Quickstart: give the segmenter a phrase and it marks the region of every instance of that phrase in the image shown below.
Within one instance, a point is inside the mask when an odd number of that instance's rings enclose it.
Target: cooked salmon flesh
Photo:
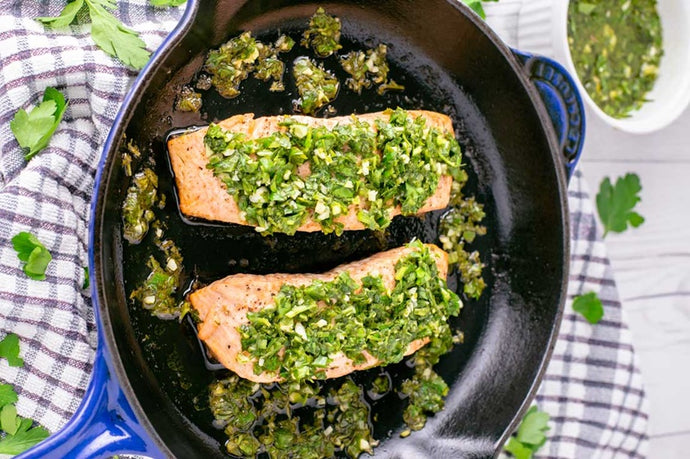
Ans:
[[[209,159],[204,141],[207,128],[203,128],[196,131],[171,138],[168,142],[168,150],[176,181],[180,211],[185,215],[213,221],[217,221],[254,226],[245,220],[233,196],[227,192],[224,184],[207,166]],[[254,114],[243,114],[231,117],[217,124],[221,127],[232,132],[245,134],[248,139],[256,139],[268,136],[280,129],[279,123],[289,116],[273,116],[254,118]],[[451,175],[444,175],[440,177],[436,191],[419,210],[420,214],[434,210],[445,208],[449,203],[452,180]],[[426,119],[427,126],[436,128],[445,133],[453,133],[452,121],[448,116],[435,112],[420,110],[411,110],[407,112],[412,118],[422,116]],[[293,115],[288,117],[310,126],[325,126],[332,129],[336,124],[351,124],[354,117],[344,116],[325,119],[305,116]],[[356,218],[360,208],[354,204],[335,221],[344,224],[343,230],[358,230],[365,229],[365,225]],[[382,112],[357,115],[357,120],[366,121],[373,126],[376,119],[388,120],[389,114]],[[297,230],[305,232],[322,231],[321,223],[309,217]],[[391,218],[401,213],[400,206],[389,209],[389,214]]]
[[[279,381],[278,375],[265,372],[257,375],[254,371],[254,360],[238,362],[237,356],[242,351],[240,326],[250,323],[246,315],[274,305],[274,298],[283,285],[301,286],[311,284],[314,280],[331,281],[337,278],[339,274],[346,271],[355,282],[360,283],[365,276],[375,273],[381,276],[383,283],[388,290],[392,290],[395,285],[395,264],[403,257],[416,249],[412,247],[401,247],[376,254],[368,258],[339,266],[332,270],[321,274],[270,274],[266,275],[238,274],[228,276],[192,293],[189,297],[192,306],[199,314],[198,335],[216,359],[223,365],[243,378],[256,382],[265,383]],[[373,367],[381,363],[364,349],[365,363],[356,364],[342,353],[331,357],[332,361],[325,371],[326,378],[336,378],[355,371]],[[448,258],[446,253],[435,245],[426,244],[436,261],[439,277],[445,280],[448,270]],[[428,343],[429,338],[414,340],[409,344],[406,355],[410,355]]]

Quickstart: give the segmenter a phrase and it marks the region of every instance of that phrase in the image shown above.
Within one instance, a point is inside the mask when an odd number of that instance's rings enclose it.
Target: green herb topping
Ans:
[[[594,102],[606,113],[615,118],[626,118],[631,111],[639,109],[646,100],[646,95],[652,88],[657,77],[660,61],[663,54],[661,24],[656,9],[656,0],[615,0],[606,2],[578,1],[569,1],[568,20],[569,35],[568,39],[574,65],[581,82]]]
[[[207,75],[203,75],[198,78],[197,85],[198,89],[207,90],[213,85],[221,95],[227,98],[231,98],[240,94],[239,85],[253,72],[254,77],[264,81],[273,80],[269,91],[284,91],[283,77],[285,65],[279,58],[279,53],[289,52],[294,46],[294,40],[285,35],[281,35],[274,44],[266,44],[252,37],[250,32],[246,32],[230,40],[218,49],[211,51],[204,65],[204,70],[211,75],[210,80]]]
[[[189,112],[197,112],[201,109],[202,105],[201,94],[194,91],[191,87],[187,86],[183,86],[177,99],[176,104],[176,110],[180,111]]]
[[[282,458],[318,459],[334,456],[336,450],[344,451],[351,457],[356,458],[363,452],[371,452],[378,443],[373,437],[369,421],[370,408],[363,400],[363,390],[350,379],[345,379],[339,387],[321,395],[316,384],[307,383],[275,384],[267,385],[252,383],[234,375],[211,384],[209,401],[216,425],[223,428],[228,436],[226,448],[230,454],[245,457],[254,457],[264,452],[272,458]],[[306,404],[314,409],[311,423],[300,417],[299,411]]]
[[[454,181],[451,193],[450,209],[441,219],[439,239],[443,248],[449,255],[449,264],[457,266],[461,276],[464,292],[468,297],[476,299],[480,296],[486,285],[482,277],[482,272],[484,265],[480,260],[478,251],[468,252],[465,247],[465,243],[472,243],[478,235],[486,235],[486,227],[480,224],[485,216],[482,205],[476,202],[474,197],[465,198],[461,191],[467,178],[464,173]]]
[[[386,90],[404,90],[404,86],[399,85],[392,80],[387,81],[389,66],[386,58],[387,52],[387,47],[383,44],[379,44],[376,48],[365,51],[352,51],[339,59],[343,68],[351,77],[346,80],[346,85],[352,90],[360,94],[362,89],[370,88],[374,84],[380,84],[379,91],[381,93]]]
[[[245,457],[254,457],[266,451],[273,458],[314,458],[333,457],[336,451],[344,451],[348,457],[357,458],[363,452],[371,453],[378,443],[373,437],[371,426],[371,411],[366,399],[377,400],[386,396],[406,399],[407,403],[403,418],[408,427],[400,436],[408,436],[412,430],[419,430],[425,425],[427,417],[443,409],[445,396],[448,392],[448,385],[432,368],[457,340],[451,334],[450,328],[444,328],[430,343],[415,354],[412,361],[415,367],[414,375],[394,388],[389,377],[383,374],[375,378],[368,390],[356,384],[348,377],[338,379],[340,385],[328,390],[319,381],[286,382],[278,384],[257,384],[234,375],[210,384],[210,407],[214,415],[216,427],[225,429],[228,439],[226,446],[229,453]],[[306,416],[302,416],[304,406],[312,411]]]
[[[213,85],[222,96],[229,98],[235,97],[240,94],[239,87],[240,83],[247,78],[254,67],[254,65],[259,56],[259,50],[257,46],[257,41],[251,36],[251,32],[246,32],[222,45],[219,49],[210,51],[207,59],[204,65],[204,70],[211,75],[211,80]]]
[[[316,12],[310,20],[309,27],[304,33],[301,44],[307,48],[311,46],[314,50],[316,55],[320,57],[327,57],[342,48],[340,44],[341,26],[340,19],[325,13],[324,8],[318,8]]]
[[[123,205],[123,235],[131,244],[137,244],[141,242],[148,231],[150,224],[155,216],[152,209],[158,203],[158,195],[157,191],[158,183],[158,177],[152,169],[147,167],[135,174],[132,180],[132,184],[128,189]]]
[[[321,64],[317,64],[307,57],[302,56],[295,60],[293,66],[293,73],[300,96],[298,105],[302,112],[306,114],[312,114],[321,107],[329,103],[334,100],[338,92],[340,84],[337,78],[329,71],[325,70]]]
[[[123,133],[119,150],[121,155],[122,166],[125,174],[128,178],[132,176],[132,163],[134,159],[139,159],[141,156],[141,152],[137,145],[131,140],[128,142],[126,141],[126,137]]]
[[[164,266],[154,256],[150,256],[147,265],[151,270],[144,283],[130,294],[130,298],[138,300],[143,307],[159,318],[168,320],[178,318],[182,318],[189,309],[188,302],[177,300],[177,293],[179,289],[183,264],[183,258],[178,248],[171,239],[163,239],[163,229],[157,220],[154,224],[154,243],[163,255]]]
[[[46,280],[45,272],[49,263],[52,259],[52,256],[46,248],[33,234],[26,232],[20,232],[12,238],[13,247],[17,253],[19,260],[25,262],[23,269],[26,275],[30,278],[36,280]]]
[[[58,90],[48,87],[44,92],[42,103],[28,113],[23,109],[19,109],[10,123],[10,128],[21,147],[28,150],[24,158],[29,160],[40,151],[48,146],[50,140],[57,127],[62,119],[67,106],[64,96]]]
[[[324,232],[341,233],[343,225],[337,221],[338,217],[348,213],[351,205],[359,206],[358,219],[369,229],[383,229],[391,223],[390,210],[399,205],[403,215],[414,215],[437,190],[440,175],[459,175],[461,160],[460,147],[452,135],[427,126],[424,117],[411,118],[402,108],[391,112],[389,120],[377,119],[373,125],[358,120],[329,129],[325,127],[310,127],[288,118],[281,124],[284,130],[263,138],[249,141],[244,134],[227,132],[217,125],[210,125],[204,140],[210,154],[208,166],[225,185],[249,223],[257,226],[257,231],[267,234],[278,232],[293,234],[310,217],[320,224]],[[307,165],[310,171],[308,175],[301,173]]]
[[[278,91],[283,91],[285,88],[283,81],[283,77],[285,65],[278,57],[279,53],[284,52],[289,52],[293,47],[295,43],[291,38],[282,34],[272,46],[257,42],[257,46],[259,50],[258,62],[254,74],[256,78],[264,81],[273,80],[269,90],[273,92]]]
[[[461,305],[459,298],[446,285],[445,279],[439,279],[435,258],[427,247],[417,241],[410,244],[414,250],[396,263],[395,286],[388,292],[380,275],[368,275],[359,282],[354,281],[346,271],[331,282],[315,281],[306,286],[299,287],[284,285],[275,298],[275,306],[248,315],[249,323],[240,327],[243,353],[238,354],[238,360],[255,359],[254,370],[257,375],[264,372],[277,373],[282,379],[298,381],[323,377],[334,356],[341,353],[357,364],[365,362],[364,349],[384,365],[400,361],[404,356],[410,343],[418,339],[449,333],[448,317],[458,315]]]
[[[419,430],[424,427],[427,418],[426,413],[435,413],[444,408],[444,398],[447,394],[449,389],[444,380],[429,366],[417,366],[415,369],[415,377],[404,381],[402,386],[401,393],[409,396],[409,402],[404,412],[403,417],[405,422],[411,430]]]

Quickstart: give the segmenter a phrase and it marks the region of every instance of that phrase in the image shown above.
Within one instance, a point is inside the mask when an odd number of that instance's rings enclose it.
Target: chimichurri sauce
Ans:
[[[647,100],[647,93],[652,89],[658,73],[659,64],[663,53],[661,24],[656,8],[656,0],[576,0],[570,2],[568,14],[568,40],[573,62],[580,80],[594,102],[607,114],[615,118],[626,118],[633,111],[639,109]]]

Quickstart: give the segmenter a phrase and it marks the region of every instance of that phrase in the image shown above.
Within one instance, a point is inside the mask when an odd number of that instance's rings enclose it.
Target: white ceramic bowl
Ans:
[[[586,102],[588,115],[594,115],[610,125],[626,132],[644,134],[659,130],[671,123],[684,111],[690,102],[690,0],[657,0],[657,6],[662,25],[663,55],[660,65],[658,77],[653,89],[646,97],[651,100],[624,119],[616,119],[603,112],[589,96],[577,77],[567,40],[568,0],[523,0],[518,19],[517,48],[551,57],[563,64],[574,78],[583,98]]]

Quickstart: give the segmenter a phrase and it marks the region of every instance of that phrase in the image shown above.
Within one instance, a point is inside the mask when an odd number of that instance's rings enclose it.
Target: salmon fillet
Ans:
[[[400,258],[415,250],[413,247],[402,247],[376,254],[368,258],[339,266],[332,270],[322,274],[271,274],[265,275],[237,274],[226,277],[192,293],[189,297],[192,307],[197,311],[201,321],[198,327],[198,335],[218,361],[241,377],[255,382],[264,383],[279,381],[279,377],[272,373],[254,374],[254,362],[238,363],[237,356],[242,350],[239,327],[248,323],[247,313],[258,311],[274,304],[273,298],[284,284],[299,286],[311,284],[313,280],[332,281],[342,272],[347,271],[358,284],[367,275],[376,273],[382,277],[383,283],[388,290],[392,290],[395,284],[395,265]],[[374,367],[381,362],[364,350],[365,362],[358,365],[341,353],[332,357],[332,362],[325,372],[327,378],[336,378],[358,370]],[[425,244],[436,259],[439,277],[445,279],[448,271],[448,256],[443,250],[432,244]],[[428,338],[416,340],[409,344],[406,355],[412,354],[429,342]]]
[[[209,220],[254,226],[242,218],[240,210],[232,195],[228,193],[224,185],[207,166],[208,158],[203,140],[208,128],[203,128],[191,133],[171,138],[168,142],[168,150],[174,172],[178,194],[180,211],[185,215]],[[265,137],[281,129],[279,123],[288,117],[310,126],[325,126],[332,129],[336,124],[348,124],[352,122],[352,116],[335,117],[326,119],[295,115],[287,116],[274,116],[255,118],[253,114],[244,114],[231,117],[217,124],[230,132],[243,133],[250,139]],[[442,175],[435,192],[419,210],[419,214],[445,208],[449,203],[452,180],[450,175]],[[435,112],[419,110],[412,110],[407,113],[412,117],[424,116],[428,126],[437,128],[443,132],[453,133],[452,121],[448,116]],[[347,212],[335,220],[344,225],[344,230],[361,230],[366,228],[357,218],[358,206],[352,205]],[[299,227],[297,231],[310,232],[321,231],[322,227],[319,222],[309,218]],[[379,112],[356,116],[358,120],[366,121],[373,125],[374,119],[388,119],[389,115]],[[389,210],[390,218],[400,214],[400,206]]]

